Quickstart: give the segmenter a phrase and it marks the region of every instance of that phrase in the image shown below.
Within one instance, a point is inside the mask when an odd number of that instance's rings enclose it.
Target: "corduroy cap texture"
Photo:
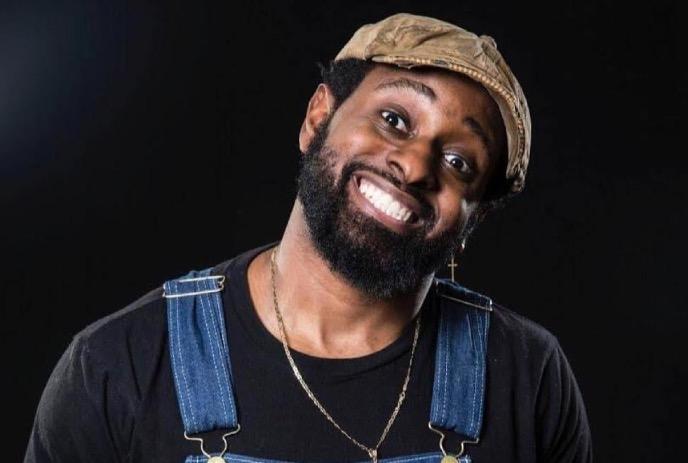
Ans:
[[[399,13],[372,24],[361,26],[336,57],[334,61],[351,58],[396,65],[405,68],[428,66],[450,70],[467,76],[483,85],[498,105],[506,129],[508,152],[506,179],[511,193],[518,193],[523,189],[529,158],[531,134],[531,119],[525,96],[516,78],[498,50],[494,39],[486,35],[479,36],[453,24],[429,17]]]

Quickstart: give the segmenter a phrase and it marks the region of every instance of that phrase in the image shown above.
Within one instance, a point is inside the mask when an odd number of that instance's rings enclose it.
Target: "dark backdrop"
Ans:
[[[2,264],[0,287],[4,459],[17,462],[22,457],[38,398],[54,364],[74,334],[89,323],[121,307],[168,278],[227,259],[241,251],[279,238],[293,200],[298,153],[297,133],[309,97],[319,78],[316,62],[330,60],[358,26],[400,10],[437,16],[494,37],[524,87],[534,119],[532,157],[526,191],[504,210],[491,217],[471,239],[460,269],[461,281],[544,325],[558,336],[577,375],[590,415],[597,461],[678,461],[679,437],[684,434],[686,371],[680,353],[687,318],[684,276],[685,131],[678,117],[685,105],[685,74],[678,69],[686,55],[678,35],[686,16],[676,2],[657,0],[633,8],[629,2],[551,2],[550,6],[487,2],[331,1],[319,3],[253,1],[230,7],[228,0],[215,3],[87,0],[66,3],[51,1],[2,2],[0,8],[0,245]],[[198,222],[193,214],[212,218]]]

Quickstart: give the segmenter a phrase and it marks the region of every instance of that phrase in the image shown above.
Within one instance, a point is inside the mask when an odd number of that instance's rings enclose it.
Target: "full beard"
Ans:
[[[330,269],[344,277],[351,285],[372,298],[382,299],[412,292],[418,289],[424,280],[441,266],[458,247],[462,239],[463,227],[461,223],[432,239],[425,238],[435,221],[432,209],[421,197],[416,197],[423,207],[422,225],[403,235],[392,231],[374,219],[355,208],[349,198],[347,186],[356,171],[367,170],[376,174],[399,186],[399,181],[391,175],[359,161],[351,161],[343,167],[338,181],[333,174],[333,166],[339,154],[324,143],[328,124],[323,124],[318,129],[316,136],[301,160],[298,178],[298,197],[302,204],[310,236],[315,248],[327,263]]]

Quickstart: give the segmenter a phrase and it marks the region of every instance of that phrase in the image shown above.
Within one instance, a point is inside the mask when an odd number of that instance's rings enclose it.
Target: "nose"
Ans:
[[[437,158],[435,154],[435,149],[430,141],[418,139],[406,143],[402,146],[399,146],[387,155],[387,164],[404,183],[409,186],[413,186],[425,190],[432,190],[436,189],[438,185],[437,172]]]

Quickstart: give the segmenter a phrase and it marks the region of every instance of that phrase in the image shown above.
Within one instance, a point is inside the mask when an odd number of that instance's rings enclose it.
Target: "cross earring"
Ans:
[[[456,262],[455,257],[455,253],[452,253],[451,258],[451,260],[448,266],[450,268],[451,274],[451,279],[454,283],[455,281],[455,268],[459,266]],[[461,242],[457,253],[461,254],[464,252],[466,244],[465,239]]]

